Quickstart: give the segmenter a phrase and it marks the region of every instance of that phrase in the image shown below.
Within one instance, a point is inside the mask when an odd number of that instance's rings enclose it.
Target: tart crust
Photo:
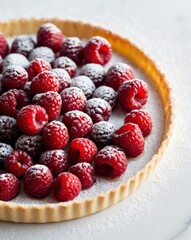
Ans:
[[[132,43],[126,38],[124,38],[117,34],[98,26],[94,26],[89,24],[77,21],[65,20],[59,18],[47,19],[49,18],[37,19],[33,18],[31,19],[23,19],[13,20],[6,22],[0,22],[0,30],[4,35],[8,37],[20,34],[34,34],[43,23],[50,22],[54,23],[62,30],[64,35],[69,36],[77,36],[80,38],[89,38],[98,35],[102,36],[109,40],[114,51],[131,60],[131,61],[145,72],[155,86],[159,94],[163,104],[165,126],[162,140],[160,146],[150,161],[139,171],[134,176],[130,178],[124,183],[113,189],[89,199],[78,201],[71,201],[67,203],[54,203],[37,205],[33,204],[24,205],[12,202],[6,202],[0,201],[0,220],[6,221],[30,223],[31,222],[41,223],[50,222],[57,222],[82,217],[102,210],[120,201],[129,195],[142,185],[143,182],[148,178],[158,165],[166,148],[173,130],[175,115],[175,107],[174,100],[172,96],[171,90],[164,74],[160,71],[155,62],[148,57],[142,50]]]

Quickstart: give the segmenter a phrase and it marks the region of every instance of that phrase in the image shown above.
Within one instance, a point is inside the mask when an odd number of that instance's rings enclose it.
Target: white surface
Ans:
[[[0,222],[0,235],[1,239],[44,239],[48,240],[61,239],[73,240],[78,239],[105,240],[124,239],[137,240],[141,239],[156,240],[171,240],[169,239],[187,240],[191,239],[191,190],[190,186],[191,176],[190,142],[191,142],[191,121],[190,98],[191,84],[190,80],[191,72],[191,59],[190,55],[191,51],[191,4],[188,0],[176,1],[165,0],[155,1],[150,0],[118,1],[105,1],[101,0],[93,1],[64,1],[51,0],[43,1],[34,0],[32,1],[20,1],[0,0],[0,20],[8,20],[12,18],[36,16],[58,16],[68,18],[80,19],[102,25],[124,35],[129,37],[140,46],[145,49],[155,59],[166,74],[172,85],[177,102],[177,115],[176,126],[173,137],[171,141],[162,163],[155,173],[137,192],[128,198],[114,206],[99,213],[84,218],[61,223],[40,225],[34,224],[28,224],[26,225]]]

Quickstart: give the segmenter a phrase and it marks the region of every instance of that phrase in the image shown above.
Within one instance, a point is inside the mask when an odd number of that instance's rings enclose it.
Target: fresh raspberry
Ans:
[[[99,151],[94,160],[94,168],[96,172],[102,176],[112,178],[116,178],[121,176],[125,171],[127,167],[128,163],[128,161],[125,154],[122,149],[119,148],[115,146],[106,146],[101,150]]]
[[[39,198],[40,199],[45,197],[49,194],[52,189],[53,179],[51,172],[48,167],[47,167],[43,165],[37,164],[32,166],[31,166],[27,171],[24,177],[24,189],[27,194],[35,198]]]
[[[110,105],[109,104],[109,103],[102,99],[98,98],[91,98],[93,99],[89,99],[86,103],[85,108],[86,113],[91,117],[94,123],[101,121],[108,121],[111,115],[112,110]]]
[[[129,113],[126,116],[124,120],[124,124],[129,123],[134,123],[138,125],[144,137],[148,136],[150,133],[152,129],[152,119],[148,112],[145,110],[139,109],[141,110],[133,110]]]
[[[3,68],[3,59],[0,54],[0,74],[2,72]]]
[[[83,75],[76,77],[72,79],[71,86],[73,87],[77,87],[81,89],[84,93],[87,99],[91,98],[93,93],[95,89],[95,85],[94,84],[90,78],[86,76],[81,76]]]
[[[70,87],[65,89],[61,92],[62,104],[62,111],[65,112],[74,110],[78,110],[80,111],[84,109],[86,102],[86,98],[82,90],[76,87]]]
[[[70,168],[70,172],[78,177],[81,183],[82,187],[82,189],[86,189],[91,187],[96,181],[96,178],[94,174],[94,169],[92,165],[91,167],[91,164],[84,162],[80,162],[82,163],[76,163],[78,164],[74,165]]]
[[[8,55],[7,56],[4,60],[3,63],[3,69],[7,69],[6,68],[11,65],[16,65],[26,69],[28,67],[29,63],[29,62],[25,56],[21,54],[17,53],[12,53]]]
[[[125,152],[128,158],[129,157],[136,157],[142,153],[144,149],[144,139],[140,129],[138,126],[138,125],[131,123],[127,123],[114,132],[113,137],[113,142],[118,146],[122,148]]]
[[[117,91],[119,88],[125,81],[130,80],[134,78],[134,73],[132,68],[128,65],[124,63],[117,63],[115,64],[109,68],[106,74],[105,79],[105,85],[106,85],[113,88],[113,89]]]
[[[20,184],[18,180],[13,174],[9,173],[2,173],[4,174],[0,174],[0,190],[1,188],[0,195],[0,200],[5,201],[9,201],[13,199],[19,194],[20,190]]]
[[[87,137],[92,127],[93,123],[91,119],[86,113],[76,110],[73,111],[70,111],[64,114],[63,118],[63,122],[67,127],[69,132],[70,140],[81,137]]]
[[[55,25],[51,23],[44,23],[46,24],[42,24],[37,33],[37,44],[40,46],[45,46],[51,48],[54,52],[58,52],[60,50],[63,40],[63,36],[61,30]]]
[[[77,37],[67,37],[62,45],[60,53],[60,56],[65,56],[73,60],[76,64],[80,64],[82,62],[83,58],[83,45],[81,40]]]
[[[20,109],[25,106],[28,105],[29,101],[29,99],[27,95],[23,90],[11,89],[0,96],[0,115],[8,115],[6,116],[16,117],[17,114]]]
[[[49,91],[51,91],[58,92],[59,88],[59,81],[57,75],[50,71],[45,71],[40,73],[35,77],[34,77],[31,83],[30,90],[31,94],[35,95],[35,94],[39,93],[43,93]]]
[[[13,148],[9,145],[4,143],[0,143],[0,169],[4,168],[4,164],[7,157],[10,155],[13,150]]]
[[[53,72],[58,76],[59,84],[60,85],[59,88],[59,93],[61,93],[64,89],[69,87],[71,83],[71,78],[67,71],[63,69],[59,68],[54,68],[56,69],[52,69],[52,73]]]
[[[58,176],[54,181],[53,186],[53,190],[56,197],[59,201],[68,201],[72,200],[77,196],[78,196],[81,190],[81,184],[80,180],[76,176],[71,173],[67,172],[65,172],[58,175]]]
[[[45,110],[45,109],[40,106],[36,105],[28,105],[21,109],[17,115],[17,125],[18,127],[24,134],[33,136],[41,132],[47,123],[48,121],[48,116]]]
[[[49,121],[55,120],[60,114],[61,109],[62,105],[62,101],[61,96],[56,92],[50,91],[48,92],[43,93],[39,94],[36,94],[33,98],[33,100],[32,100],[34,104],[39,105],[45,109],[48,115]]]
[[[2,77],[3,86],[7,89],[19,89],[23,88],[28,79],[28,74],[25,69],[21,67],[16,65],[11,65],[13,66],[8,66],[4,72],[3,73],[3,79]]]
[[[54,63],[54,68],[61,68],[67,71],[70,76],[70,77],[74,77],[76,73],[77,69],[77,67],[74,61],[67,57],[60,57],[56,59]]]
[[[5,38],[1,32],[0,33],[0,54],[2,57],[3,58],[7,55],[9,51],[9,47],[7,42]]]
[[[117,93],[113,88],[106,86],[101,86],[99,87],[95,90],[93,94],[93,98],[100,98],[108,102],[113,109],[116,104],[117,97]]]
[[[97,148],[95,144],[90,140],[86,138],[77,138],[73,140],[69,146],[68,152],[70,161],[75,164],[76,163],[83,162],[87,162],[91,163],[94,159],[94,158],[97,153]]]
[[[59,174],[68,170],[68,166],[69,166],[68,160],[66,154],[64,150],[50,150],[52,151],[47,151],[45,152],[40,156],[39,163],[47,166],[50,170],[54,178],[58,176]]]
[[[112,51],[110,43],[104,38],[99,36],[95,36],[95,37],[90,38],[84,49],[83,54],[84,52],[84,57],[87,63],[95,63],[103,65],[107,63],[110,59],[112,55]]]
[[[51,48],[45,47],[38,47],[34,49],[33,49],[29,55],[28,60],[31,61],[35,60],[37,58],[42,58],[44,59],[52,65],[53,64],[55,59],[55,55]]]
[[[69,138],[68,131],[65,125],[62,123],[58,121],[53,121],[49,123],[48,123],[44,129],[42,137],[42,141],[45,146],[46,147],[52,150],[56,149],[60,149],[65,147],[67,145]]]
[[[21,150],[14,150],[6,159],[5,163],[5,167],[6,171],[11,173],[18,177],[23,177],[29,167],[33,165],[32,159],[27,153]]]

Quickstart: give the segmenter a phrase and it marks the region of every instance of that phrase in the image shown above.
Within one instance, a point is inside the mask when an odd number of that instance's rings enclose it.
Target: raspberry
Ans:
[[[95,123],[101,121],[108,121],[111,115],[112,110],[110,105],[109,104],[109,103],[102,99],[96,98],[91,98],[93,99],[89,99],[86,103],[85,108],[86,113],[90,116]]]
[[[7,55],[9,51],[9,47],[7,42],[5,38],[0,31],[0,54],[2,57],[3,58]]]
[[[3,86],[7,89],[19,89],[23,88],[28,79],[28,75],[25,69],[21,67],[16,65],[11,65],[13,66],[8,66],[4,72],[3,73],[3,79],[2,77]]]
[[[3,63],[3,69],[6,69],[8,66],[12,65],[16,65],[26,69],[28,67],[29,63],[29,62],[25,56],[21,54],[17,53],[13,53],[9,54],[4,60]]]
[[[53,186],[53,190],[56,197],[59,201],[68,201],[72,200],[77,196],[78,196],[81,190],[81,183],[79,179],[74,175],[71,173],[67,172],[65,173],[61,173],[54,181]]]
[[[147,101],[148,95],[148,87],[146,83],[144,81],[135,79],[137,80],[132,80],[124,82],[120,88],[119,87],[118,95],[118,99],[121,106],[124,110],[129,111],[136,109],[140,109]]]
[[[53,179],[53,177],[50,170],[46,166],[38,164],[31,166],[27,171],[24,177],[24,189],[27,194],[33,197],[38,198],[40,199],[45,197],[49,194],[52,189]]]
[[[117,91],[119,88],[125,81],[130,80],[134,78],[134,73],[132,68],[128,65],[124,63],[117,63],[115,64],[109,68],[106,74],[105,79],[105,85],[106,85],[113,88],[113,89]]]
[[[86,98],[82,90],[76,87],[70,87],[65,89],[61,92],[62,104],[62,111],[65,112],[75,110],[80,110],[80,111],[84,109],[86,102]]]
[[[69,146],[68,152],[70,161],[73,163],[86,162],[87,162],[91,163],[94,159],[94,158],[97,153],[97,148],[95,144],[90,140],[86,138],[77,138],[73,140]]]
[[[84,52],[84,57],[87,63],[95,63],[103,65],[107,63],[110,59],[112,55],[112,51],[110,43],[104,38],[99,36],[95,36],[95,37],[90,38],[84,49],[83,54]]]
[[[42,58],[44,59],[52,65],[55,59],[55,55],[51,48],[45,47],[38,47],[34,49],[33,49],[29,55],[28,60],[31,61],[35,60],[37,58]]]
[[[13,199],[19,194],[20,190],[20,184],[18,180],[13,174],[9,173],[2,173],[4,174],[0,174],[0,190],[1,188],[0,195],[0,200],[5,201],[9,201]]]
[[[73,62],[70,58],[66,57],[60,57],[56,59],[54,63],[54,68],[61,68],[67,71],[70,76],[70,77],[74,77],[76,73],[77,69],[77,67],[74,61]]]
[[[50,71],[45,71],[40,73],[35,77],[34,77],[31,83],[30,90],[31,94],[35,95],[35,94],[39,93],[43,93],[49,91],[51,91],[58,92],[59,88],[59,81],[57,75]]]
[[[129,123],[134,123],[138,125],[144,137],[148,136],[150,133],[152,129],[152,119],[148,112],[145,110],[139,109],[141,110],[133,110],[129,113],[126,116],[124,120],[124,124]]]
[[[86,76],[80,76],[73,78],[71,84],[72,87],[77,87],[81,89],[84,93],[87,99],[88,99],[93,96],[92,95],[95,89],[95,85],[94,84],[91,80],[91,79]]]
[[[125,152],[128,158],[129,157],[136,157],[142,153],[144,149],[144,139],[140,129],[138,126],[138,125],[131,123],[127,123],[114,132],[113,137],[113,142],[118,146],[122,148]]]
[[[21,150],[15,150],[6,158],[5,165],[6,170],[11,173],[18,177],[23,177],[29,167],[32,166],[32,158],[25,152]]]
[[[82,189],[86,189],[91,187],[96,181],[96,178],[94,174],[94,169],[91,165],[91,164],[84,162],[82,162],[75,165],[74,165],[70,168],[70,172],[78,177],[81,183],[82,187]]]
[[[3,59],[0,54],[0,74],[2,72],[3,68]]]
[[[91,118],[85,113],[80,111],[74,110],[75,111],[70,111],[64,114],[63,118],[63,122],[67,127],[69,132],[70,140],[75,139],[73,138],[85,137],[88,135],[91,129],[93,124]]]
[[[69,139],[68,132],[68,131],[65,125],[62,123],[58,121],[53,121],[49,123],[48,123],[45,128],[43,132],[42,139],[43,144],[48,148],[51,149],[51,150],[64,148],[67,144]]]
[[[17,114],[20,109],[25,106],[29,103],[29,98],[28,98],[26,93],[22,90],[13,89],[6,92],[0,96],[0,113],[1,115],[5,115],[13,117],[16,117]]]
[[[4,165],[6,158],[10,155],[13,150],[13,148],[9,145],[4,143],[0,143],[0,169],[5,167],[4,166]]]
[[[71,83],[71,80],[70,76],[66,70],[59,68],[54,68],[56,69],[52,69],[52,72],[56,74],[58,76],[59,84],[60,85],[59,88],[59,93],[61,93],[64,89],[69,87]]]
[[[23,88],[24,92],[26,92],[29,97],[31,95],[30,90],[31,82],[29,81],[27,81]]]
[[[54,178],[58,176],[61,173],[68,170],[68,166],[69,166],[68,160],[66,154],[64,150],[50,150],[52,151],[47,151],[45,152],[40,156],[39,163],[47,166],[50,170]]]
[[[99,87],[95,90],[93,94],[93,98],[100,98],[108,102],[112,108],[116,105],[116,101],[117,95],[116,91],[112,88],[107,86],[101,86]]]
[[[61,96],[56,92],[51,91],[43,93],[40,94],[36,94],[33,98],[33,100],[32,100],[34,104],[39,105],[45,109],[47,114],[48,114],[49,121],[55,120],[60,114],[61,109],[62,105],[62,103]]]
[[[48,116],[45,110],[45,109],[40,106],[36,105],[29,105],[21,109],[17,115],[17,125],[18,127],[24,134],[33,136],[41,132],[48,121]]]
[[[46,24],[42,24],[37,33],[37,42],[39,46],[45,46],[51,48],[54,52],[58,52],[60,50],[63,40],[63,38],[61,30],[55,25],[51,23],[44,23]]]
[[[67,37],[62,45],[60,53],[60,56],[65,56],[73,60],[76,64],[80,64],[82,62],[83,56],[83,45],[81,40],[77,37]]]

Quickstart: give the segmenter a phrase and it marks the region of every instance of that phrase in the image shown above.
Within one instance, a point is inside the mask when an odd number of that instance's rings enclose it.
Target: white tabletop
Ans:
[[[187,240],[191,239],[191,158],[190,154],[191,144],[191,28],[191,1],[185,0],[162,0],[158,1],[148,0],[112,0],[108,1],[98,0],[82,0],[78,1],[72,0],[48,0],[44,1],[34,0],[29,1],[23,0],[0,0],[0,21],[14,18],[40,16],[70,18],[92,22],[101,25],[130,38],[149,53],[152,58],[156,60],[161,68],[166,74],[172,86],[177,103],[177,112],[176,127],[167,151],[166,152],[162,163],[149,180],[134,194],[112,207],[101,212],[84,218],[60,223],[48,224],[19,224],[0,222],[0,239],[35,239],[58,240],[63,239],[72,240],[81,239],[86,240],[90,239],[109,240],[122,239],[135,240]]]

